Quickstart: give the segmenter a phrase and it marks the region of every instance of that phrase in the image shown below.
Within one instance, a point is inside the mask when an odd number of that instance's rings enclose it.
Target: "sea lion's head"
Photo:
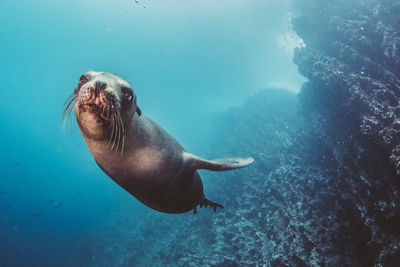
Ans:
[[[82,132],[87,138],[95,140],[108,140],[110,145],[118,147],[119,143],[123,144],[124,134],[127,123],[130,121],[136,112],[140,117],[141,111],[137,105],[137,99],[131,85],[125,80],[119,76],[108,72],[97,72],[91,71],[82,75],[79,80],[78,84],[72,96],[67,102],[67,106],[64,114],[69,115],[74,108],[78,124]]]

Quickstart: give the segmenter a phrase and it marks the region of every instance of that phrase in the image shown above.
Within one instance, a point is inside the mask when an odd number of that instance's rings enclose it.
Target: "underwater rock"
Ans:
[[[358,237],[360,255],[366,255],[362,262],[367,265],[385,266],[400,262],[400,232],[398,226],[400,222],[400,87],[400,24],[399,13],[400,1],[389,0],[379,1],[335,1],[308,1],[310,13],[302,9],[302,15],[293,21],[294,30],[305,41],[305,46],[296,50],[294,60],[300,72],[310,80],[303,86],[300,96],[308,128],[332,151],[338,166],[333,186],[337,188],[339,202],[346,207],[344,215],[352,225],[362,223],[362,227],[353,229]],[[358,254],[354,252],[352,257],[356,259]]]

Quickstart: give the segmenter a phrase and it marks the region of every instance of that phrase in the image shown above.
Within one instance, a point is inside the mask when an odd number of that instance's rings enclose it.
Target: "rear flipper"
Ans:
[[[200,158],[192,154],[185,152],[184,158],[188,160],[190,168],[194,170],[201,169],[205,169],[215,171],[223,171],[237,169],[245,167],[253,163],[254,161],[253,157],[245,158],[225,158],[212,160],[208,160]]]
[[[223,205],[220,204],[209,200],[205,198],[203,198],[199,204],[201,209],[204,205],[207,209],[207,206],[209,206],[213,208],[214,212],[216,212],[216,209],[217,207],[222,209],[223,207],[224,209]],[[197,205],[193,210],[193,214],[197,214]]]

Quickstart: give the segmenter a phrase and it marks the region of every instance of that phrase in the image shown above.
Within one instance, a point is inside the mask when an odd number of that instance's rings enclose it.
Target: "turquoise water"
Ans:
[[[114,72],[128,80],[134,86],[142,112],[166,128],[186,149],[196,154],[205,155],[211,151],[206,141],[219,133],[213,131],[213,118],[231,107],[241,105],[246,98],[268,87],[286,88],[297,93],[304,81],[292,61],[293,48],[299,44],[290,27],[292,8],[290,2],[280,1],[209,0],[173,1],[75,1],[19,1],[3,0],[0,4],[1,59],[0,114],[1,177],[0,182],[0,266],[25,266],[84,265],[93,263],[93,243],[112,220],[129,217],[131,222],[156,213],[144,206],[116,185],[98,168],[84,143],[76,123],[72,123],[70,133],[63,132],[60,122],[64,103],[75,87],[81,74],[89,70]]]

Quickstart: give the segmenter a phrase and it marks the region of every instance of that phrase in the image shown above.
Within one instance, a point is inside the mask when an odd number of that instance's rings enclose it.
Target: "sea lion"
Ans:
[[[203,159],[185,151],[181,145],[161,127],[149,118],[143,115],[141,110],[138,106],[136,96],[130,84],[118,75],[106,72],[98,72],[90,71],[81,76],[78,85],[66,103],[64,114],[66,120],[74,112],[85,143],[101,169],[118,184],[137,199],[149,207],[158,211],[168,213],[184,213],[192,210],[195,214],[197,206],[210,206],[215,210],[224,206],[207,199],[203,192],[203,185],[197,169],[205,169],[216,171],[222,171],[240,168],[247,166],[253,162],[253,158],[228,158],[212,160]]]

